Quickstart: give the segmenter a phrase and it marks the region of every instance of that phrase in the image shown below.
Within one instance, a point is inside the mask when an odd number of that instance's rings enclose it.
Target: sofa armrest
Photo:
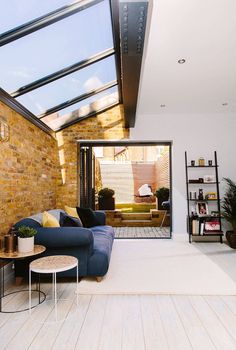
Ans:
[[[94,211],[95,214],[97,218],[101,225],[106,225],[106,215],[104,211]]]
[[[93,236],[92,231],[86,228],[74,227],[48,227],[50,228],[43,227],[39,227],[41,228],[36,228],[37,232],[35,239],[35,244],[39,244],[43,245],[47,248],[66,248],[71,247],[91,245],[93,248],[93,242],[94,240]]]

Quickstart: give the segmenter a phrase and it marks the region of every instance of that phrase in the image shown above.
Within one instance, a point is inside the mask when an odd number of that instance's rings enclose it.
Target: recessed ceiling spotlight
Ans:
[[[183,64],[187,61],[184,59],[179,59],[178,62],[179,64]]]
[[[161,104],[160,107],[162,108],[167,106],[165,104]]]
[[[221,106],[227,106],[229,104],[226,102],[221,104],[223,105]]]

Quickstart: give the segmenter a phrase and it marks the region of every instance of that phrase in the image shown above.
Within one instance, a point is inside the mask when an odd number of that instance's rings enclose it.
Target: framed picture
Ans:
[[[196,207],[196,211],[199,216],[209,215],[208,214],[208,206],[206,202],[197,202]]]
[[[210,221],[206,221],[205,224],[205,231],[208,231],[209,233],[213,231],[213,232],[218,231],[220,231],[220,224],[219,220],[216,219],[213,221],[214,220]]]
[[[206,195],[206,199],[209,200],[213,200],[217,199],[217,195],[216,192],[207,192]]]
[[[215,176],[213,175],[204,175],[203,179],[204,177],[204,183],[211,183],[215,182]]]

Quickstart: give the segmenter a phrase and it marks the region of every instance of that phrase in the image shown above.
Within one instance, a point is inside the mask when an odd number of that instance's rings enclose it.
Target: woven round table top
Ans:
[[[37,259],[30,263],[30,270],[34,272],[43,273],[55,273],[69,270],[77,266],[78,264],[78,259],[72,256],[62,255],[54,255],[52,256],[43,257],[38,259]]]

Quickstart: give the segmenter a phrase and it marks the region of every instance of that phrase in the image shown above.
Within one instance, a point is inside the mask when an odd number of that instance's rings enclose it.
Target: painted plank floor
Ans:
[[[118,349],[127,350],[186,350],[190,349],[203,350],[236,350],[236,296],[182,296],[156,295],[79,295],[79,304],[76,306],[75,286],[73,282],[68,283],[58,282],[58,294],[61,299],[58,306],[58,321],[56,321],[52,302],[48,301],[33,309],[31,316],[26,312],[15,314],[0,314],[0,348],[13,350],[38,349],[47,349],[114,350]],[[27,305],[27,295],[21,295],[14,296],[14,307],[21,305]],[[51,287],[50,283],[42,283],[42,290],[50,293]],[[12,298],[7,302],[12,303]]]

